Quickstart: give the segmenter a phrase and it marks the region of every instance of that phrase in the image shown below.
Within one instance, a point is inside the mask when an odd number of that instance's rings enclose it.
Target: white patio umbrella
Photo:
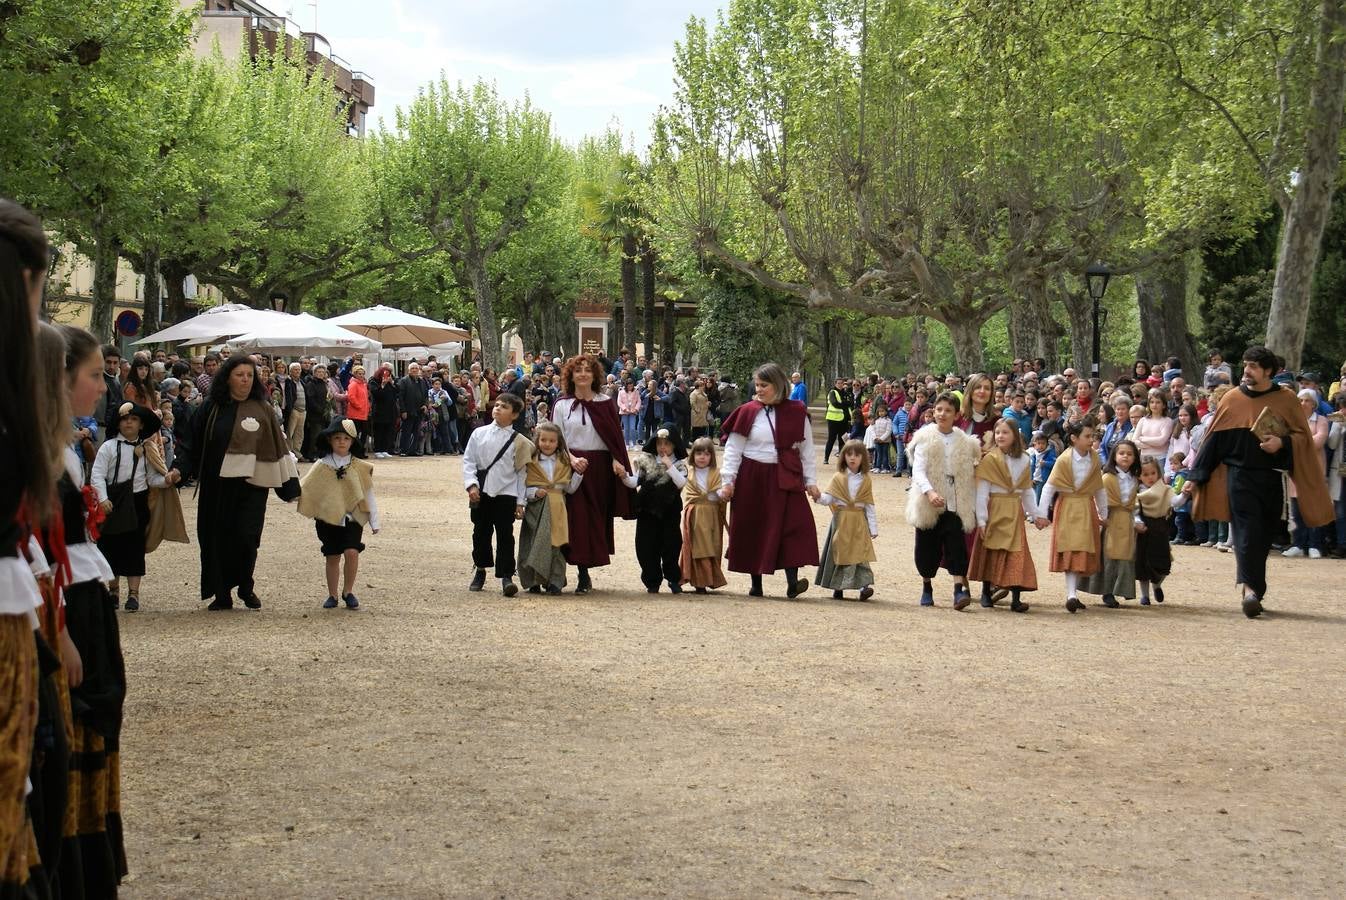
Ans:
[[[356,352],[376,354],[383,348],[378,341],[355,333],[306,313],[284,316],[284,321],[268,322],[265,327],[236,337],[226,343],[231,349],[247,351],[263,351],[275,354],[316,354],[348,355]]]
[[[400,361],[409,361],[417,359],[425,359],[432,355],[441,360],[456,358],[464,349],[463,344],[455,342],[428,346],[415,346],[398,348],[390,354],[393,359]]]
[[[182,342],[195,344],[212,343],[267,327],[267,323],[286,318],[286,314],[270,310],[256,309],[239,304],[225,304],[204,310],[194,317],[181,322],[134,342],[136,344]]]
[[[370,308],[356,311],[331,318],[328,322],[377,340],[387,348],[426,346],[445,342],[468,340],[469,332],[457,327],[383,305],[377,305]]]

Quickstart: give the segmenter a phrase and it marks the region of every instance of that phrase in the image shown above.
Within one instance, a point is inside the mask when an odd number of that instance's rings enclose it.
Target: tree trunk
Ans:
[[[665,298],[663,313],[663,339],[660,348],[663,367],[674,367],[676,358],[675,343],[675,304],[670,298]]]
[[[918,316],[913,317],[909,360],[908,364],[912,371],[918,375],[929,372],[929,359],[928,334],[925,316]]]
[[[1024,285],[1023,296],[1009,305],[1008,324],[1011,352],[1014,357],[1035,359],[1040,357],[1046,360],[1049,368],[1055,370],[1058,360],[1058,341],[1060,329],[1051,313],[1050,299],[1045,285],[1037,282]]]
[[[500,334],[494,307],[493,290],[487,270],[487,259],[480,255],[466,260],[465,265],[471,283],[478,316],[478,331],[481,341],[480,350],[484,367],[500,372]]]
[[[90,331],[101,341],[116,340],[113,331],[114,307],[119,249],[115,239],[110,236],[103,225],[96,223],[93,230],[94,248],[93,258],[94,268],[92,285]]]
[[[656,263],[655,252],[647,236],[642,241],[640,247],[641,284],[644,309],[644,323],[643,334],[647,361],[653,359],[657,328],[655,308],[656,290]]]
[[[1153,363],[1161,363],[1171,356],[1180,357],[1185,375],[1192,381],[1199,381],[1204,366],[1194,340],[1188,329],[1187,300],[1187,265],[1185,259],[1180,258],[1168,263],[1136,274],[1135,278],[1140,314],[1141,341],[1137,357]]]
[[[159,255],[156,249],[149,249],[143,252],[142,261],[144,284],[142,315],[142,333],[151,334],[160,329],[161,279],[159,265]]]
[[[636,237],[627,231],[622,237],[621,280],[622,297],[621,346],[633,352],[637,337],[638,310],[636,301],[637,295],[636,270],[638,250]]]
[[[822,371],[823,382],[828,385],[833,384],[838,375],[835,363],[836,361],[834,346],[835,341],[833,322],[825,319],[819,323],[819,337],[820,367]]]
[[[189,312],[185,295],[184,282],[189,273],[188,269],[176,260],[162,259],[159,268],[164,280],[166,295],[164,311],[164,319],[167,323],[175,324],[188,318]]]
[[[538,344],[537,308],[546,298],[545,288],[527,288],[519,300],[519,314],[518,331],[525,353],[537,352],[540,348]]]
[[[1071,364],[1081,378],[1092,371],[1092,341],[1093,337],[1092,300],[1087,290],[1064,293],[1063,298],[1069,322],[1071,346]],[[1100,360],[1100,377],[1103,373],[1103,368]]]
[[[950,319],[944,323],[949,330],[953,345],[956,369],[963,375],[984,371],[984,350],[980,333],[984,320],[976,320],[960,317]]]
[[[1299,369],[1305,340],[1313,279],[1331,204],[1339,163],[1340,142],[1346,103],[1346,0],[1322,0],[1314,77],[1310,88],[1309,117],[1303,166],[1282,229],[1267,329],[1267,346],[1284,357],[1291,372]]]

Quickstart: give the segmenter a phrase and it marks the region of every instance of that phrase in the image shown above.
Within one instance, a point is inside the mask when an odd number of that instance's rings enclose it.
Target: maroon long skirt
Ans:
[[[566,499],[569,534],[569,544],[565,552],[567,562],[576,566],[599,567],[608,565],[615,550],[614,525],[614,498],[616,478],[612,471],[612,454],[606,450],[572,450],[571,457],[586,459],[589,463],[577,491]]]
[[[761,463],[744,458],[734,484],[734,495],[730,505],[728,564],[730,571],[752,574],[772,574],[778,569],[818,565],[819,558],[816,527],[806,494],[801,491],[786,491],[779,486],[777,465]]]

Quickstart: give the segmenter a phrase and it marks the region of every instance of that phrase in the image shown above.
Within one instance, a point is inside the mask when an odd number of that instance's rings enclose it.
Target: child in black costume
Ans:
[[[636,551],[641,570],[641,578],[649,593],[659,593],[661,581],[667,581],[672,594],[682,593],[680,559],[682,544],[681,525],[682,489],[687,480],[686,453],[679,430],[661,428],[643,447],[642,455],[632,461],[634,472],[628,473],[620,463],[614,462],[614,471],[628,487],[636,489]]]

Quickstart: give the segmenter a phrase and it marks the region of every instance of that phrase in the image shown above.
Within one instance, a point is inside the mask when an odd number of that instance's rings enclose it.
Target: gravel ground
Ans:
[[[1061,577],[1046,572],[1047,533],[1031,536],[1042,585],[1029,614],[949,608],[950,581],[937,584],[937,608],[919,609],[903,480],[880,479],[879,590],[870,604],[834,600],[818,588],[789,603],[780,577],[767,580],[768,599],[748,599],[746,575],[708,599],[645,594],[636,576],[632,523],[619,523],[617,563],[595,573],[596,592],[582,598],[468,593],[470,533],[457,458],[378,462],[377,482],[385,529],[368,539],[359,580],[362,611],[323,610],[322,562],[311,523],[273,498],[257,576],[262,612],[207,613],[197,598],[195,546],[167,545],[151,558],[141,612],[122,618],[130,690],[123,739],[123,801],[131,875],[123,890],[128,897],[978,896],[1341,896],[1346,893],[1343,563],[1273,559],[1267,616],[1252,622],[1239,613],[1230,554],[1178,547],[1164,606],[1065,613]]]

